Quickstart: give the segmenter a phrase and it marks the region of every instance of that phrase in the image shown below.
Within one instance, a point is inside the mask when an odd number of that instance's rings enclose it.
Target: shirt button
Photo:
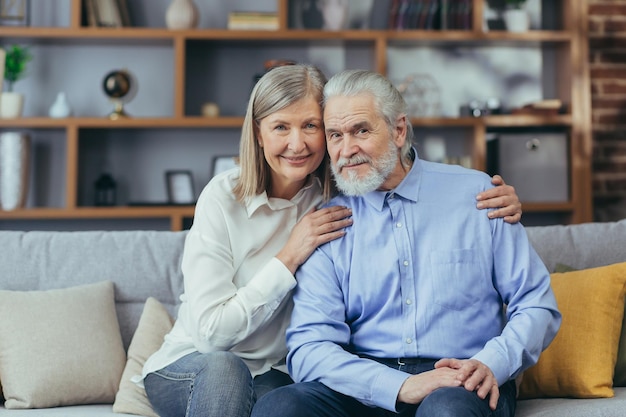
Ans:
[[[408,266],[409,264],[409,262],[405,260],[403,263],[404,266]]]
[[[411,338],[407,338],[406,341],[407,344],[411,344],[412,343],[412,339]]]
[[[402,226],[402,223],[398,222],[397,224],[396,222],[396,227],[399,228],[403,227]]]
[[[411,299],[407,299],[406,302],[407,305],[411,305],[412,304],[412,300]]]

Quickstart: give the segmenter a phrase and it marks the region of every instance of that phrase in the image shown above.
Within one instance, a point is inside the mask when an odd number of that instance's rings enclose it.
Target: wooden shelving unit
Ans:
[[[524,33],[512,33],[504,31],[484,31],[482,27],[483,0],[473,0],[472,29],[447,31],[423,30],[398,31],[384,30],[361,30],[331,31],[290,29],[287,22],[289,0],[277,0],[281,26],[278,31],[234,31],[222,29],[172,30],[161,28],[87,28],[81,20],[82,5],[80,0],[71,0],[70,27],[0,27],[1,44],[15,41],[34,44],[41,43],[60,45],[71,44],[89,44],[96,48],[101,44],[131,43],[135,45],[156,44],[171,48],[174,59],[173,108],[172,117],[139,117],[112,121],[102,117],[72,117],[65,119],[34,117],[0,121],[0,131],[13,128],[62,130],[65,138],[65,155],[64,206],[60,208],[37,207],[9,212],[0,212],[0,225],[9,224],[11,220],[36,220],[168,218],[171,230],[182,230],[185,220],[193,217],[193,206],[125,207],[90,207],[80,203],[78,195],[79,183],[80,145],[83,132],[92,129],[110,131],[113,135],[117,129],[175,129],[184,134],[187,129],[229,129],[237,132],[243,121],[243,116],[228,116],[209,118],[193,115],[188,111],[186,93],[189,82],[187,65],[190,45],[204,42],[222,46],[258,43],[260,48],[267,44],[284,45],[341,41],[346,49],[353,45],[363,45],[372,51],[371,68],[386,75],[388,68],[388,47],[400,45],[435,45],[439,48],[454,46],[480,47],[498,45],[514,46],[537,45],[555,50],[558,58],[555,62],[559,83],[555,88],[567,109],[566,113],[552,116],[498,115],[477,118],[467,117],[450,118],[446,117],[416,118],[412,120],[414,128],[459,128],[469,130],[473,138],[472,162],[474,167],[484,170],[486,166],[486,135],[491,129],[548,127],[561,129],[568,136],[570,200],[562,203],[524,203],[524,213],[555,213],[565,224],[592,221],[591,174],[591,142],[589,76],[587,64],[587,20],[585,2],[574,0],[544,1],[545,6],[557,9],[562,27],[555,30],[534,30]]]

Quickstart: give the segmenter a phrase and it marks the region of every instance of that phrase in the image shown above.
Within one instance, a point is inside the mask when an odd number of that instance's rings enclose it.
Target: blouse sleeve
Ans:
[[[245,279],[246,284],[238,287],[234,281],[236,272],[233,260],[233,243],[238,239],[254,238],[251,231],[248,236],[233,236],[228,226],[228,216],[234,215],[208,186],[201,195],[196,206],[194,223],[186,238],[182,262],[185,291],[185,300],[188,304],[184,320],[196,347],[201,352],[220,350],[228,350],[246,338],[270,320],[273,314],[297,283],[289,270],[275,257],[269,256],[264,266],[258,269],[250,279]]]

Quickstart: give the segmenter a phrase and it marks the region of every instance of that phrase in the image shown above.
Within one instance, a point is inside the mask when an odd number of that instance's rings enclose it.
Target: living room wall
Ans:
[[[598,221],[608,221],[626,218],[626,0],[588,0],[589,8],[590,75],[592,88],[593,166],[594,217]]]

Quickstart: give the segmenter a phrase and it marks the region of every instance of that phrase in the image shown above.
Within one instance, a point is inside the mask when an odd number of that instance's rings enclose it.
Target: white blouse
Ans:
[[[237,201],[232,191],[240,172],[236,168],[215,176],[203,190],[196,205],[194,221],[186,239],[182,262],[184,288],[176,322],[159,350],[146,361],[141,379],[151,372],[159,370],[191,352],[231,351],[243,359],[253,376],[264,373],[274,366],[283,364],[286,353],[285,330],[289,323],[292,307],[291,291],[296,285],[295,279],[287,267],[275,257],[287,241],[293,227],[309,210],[321,202],[321,186],[317,179],[311,181],[291,200],[268,198],[266,193],[255,196],[244,205]]]

